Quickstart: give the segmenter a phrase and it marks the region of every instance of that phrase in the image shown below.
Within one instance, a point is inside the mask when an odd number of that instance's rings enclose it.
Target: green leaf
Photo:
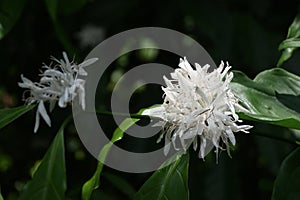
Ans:
[[[86,4],[88,0],[62,0],[64,1],[59,1],[58,8],[58,14],[64,15],[68,16],[73,14],[77,12]]]
[[[46,5],[48,12],[50,16],[53,21],[56,21],[57,17],[57,16],[58,0],[45,0]]]
[[[51,145],[47,151],[31,181],[25,185],[23,192],[21,194],[20,200],[29,200],[27,199],[36,200],[60,200],[64,199],[64,195],[66,190],[66,173],[65,160],[64,137],[64,128],[69,120],[65,120],[65,121],[59,130]]]
[[[240,113],[240,117],[244,119],[252,120],[296,129],[300,129],[300,114],[294,110],[295,104],[290,99],[296,100],[300,94],[300,77],[299,77],[280,68],[267,70],[257,75],[254,80],[249,79],[246,75],[241,72],[234,71],[234,78],[231,84],[231,88],[237,97],[243,101],[242,105],[249,110],[249,113]],[[289,98],[289,101],[285,100]]]
[[[189,198],[188,177],[189,155],[187,154],[183,155],[180,155],[178,159],[171,164],[167,166],[156,171],[144,184],[140,189],[135,196],[134,200],[154,200],[152,199],[159,200],[174,200],[172,199],[188,200]]]
[[[45,0],[45,3],[49,14],[52,20],[56,36],[63,46],[69,55],[78,55],[76,49],[74,48],[72,43],[67,32],[64,29],[57,18],[58,18],[59,10],[63,10],[64,8],[65,7],[60,8],[60,3],[64,1],[52,0]],[[73,3],[70,3],[69,7],[72,7]],[[75,1],[76,2],[79,0]]]
[[[287,39],[282,42],[279,46],[279,51],[283,50],[282,54],[277,64],[277,66],[280,66],[291,57],[294,51],[299,47],[300,47],[299,36],[300,38],[300,14],[298,15],[297,15],[293,22],[290,26],[288,32]]]
[[[51,17],[53,21],[56,21],[59,14],[60,15],[69,15],[73,14],[81,9],[87,2],[87,0],[49,0],[45,0],[46,6]]]
[[[282,164],[278,175],[275,181],[274,187],[273,189],[272,200],[298,200],[300,197],[300,192],[299,188],[300,182],[300,147],[299,147],[286,157]]]
[[[105,160],[106,157],[110,149],[113,144],[114,143],[119,140],[122,139],[124,133],[123,130],[125,131],[138,121],[141,119],[130,118],[126,118],[114,132],[112,138],[110,142],[104,146],[100,152],[99,157],[100,160]],[[89,200],[92,194],[93,190],[97,189],[99,187],[100,183],[100,176],[103,168],[103,164],[102,162],[98,162],[97,168],[94,174],[91,179],[90,179],[83,185],[82,190],[82,199],[85,200]]]
[[[2,195],[1,194],[0,192],[0,200],[4,200]]]
[[[22,12],[25,5],[26,0],[1,0],[0,3],[0,40],[8,33],[17,21],[19,18]]]
[[[131,200],[136,192],[135,190],[129,182],[121,177],[120,176],[109,173],[104,173],[101,175],[105,178],[114,186],[121,192],[126,195]]]
[[[4,127],[16,119],[21,116],[35,107],[34,105],[28,105],[30,106],[23,105],[25,106],[21,106],[13,108],[9,108],[1,109],[0,112],[0,129]]]

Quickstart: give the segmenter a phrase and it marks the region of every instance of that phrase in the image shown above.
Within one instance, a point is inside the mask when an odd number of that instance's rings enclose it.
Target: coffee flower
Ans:
[[[162,105],[145,110],[142,114],[160,118],[160,120],[155,126],[162,126],[163,130],[158,142],[165,136],[165,154],[168,154],[171,142],[176,150],[183,149],[185,152],[192,143],[195,151],[200,141],[199,157],[204,158],[214,147],[218,158],[218,151],[226,149],[229,154],[230,146],[236,144],[234,133],[241,131],[247,133],[252,126],[246,125],[238,125],[241,121],[236,113],[236,109],[246,112],[248,111],[238,104],[239,101],[230,89],[229,85],[233,77],[233,72],[228,72],[231,67],[227,62],[225,68],[223,61],[218,68],[209,73],[209,65],[201,66],[196,63],[194,69],[188,62],[186,58],[180,59],[179,68],[174,71],[171,75],[171,79],[163,77],[167,87],[162,87],[164,94],[164,101]],[[181,147],[177,147],[179,142]]]
[[[78,65],[73,62],[70,62],[65,52],[63,52],[63,59],[59,60],[53,57],[52,56],[52,60],[56,63],[53,67],[45,65],[43,67],[44,71],[42,72],[41,77],[39,82],[33,82],[21,75],[22,82],[17,84],[21,87],[28,89],[30,93],[30,95],[26,100],[27,105],[37,103],[38,107],[36,113],[36,120],[34,130],[36,133],[40,124],[40,115],[50,127],[51,125],[51,121],[47,113],[44,103],[49,101],[50,105],[50,113],[54,108],[57,101],[59,106],[59,107],[63,108],[67,106],[68,103],[72,102],[77,95],[79,98],[79,103],[84,111],[85,107],[85,87],[84,89],[85,80],[79,78],[79,75],[83,76],[87,76],[87,72],[83,68],[92,64],[98,60],[97,58],[92,58],[85,61]]]

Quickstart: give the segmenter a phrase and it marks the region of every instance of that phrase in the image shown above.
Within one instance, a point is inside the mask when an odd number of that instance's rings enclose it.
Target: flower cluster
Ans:
[[[21,75],[22,82],[17,84],[21,87],[28,89],[31,95],[26,99],[26,104],[32,104],[37,103],[38,107],[36,113],[36,120],[34,130],[36,133],[40,124],[40,115],[50,127],[51,125],[51,121],[47,113],[44,103],[49,101],[50,105],[50,113],[54,108],[58,100],[58,105],[62,108],[66,107],[68,103],[72,102],[74,98],[78,95],[80,104],[83,110],[85,109],[85,87],[84,89],[85,80],[79,78],[79,75],[83,76],[87,76],[87,72],[83,68],[92,64],[97,61],[97,58],[92,58],[85,61],[78,65],[73,62],[70,62],[65,52],[63,52],[63,59],[59,60],[53,57],[52,56],[52,60],[57,64],[52,67],[45,65],[43,67],[44,71],[42,72],[41,77],[39,82],[33,82]]]
[[[185,58],[180,60],[179,67],[171,75],[171,79],[163,77],[167,87],[162,87],[164,94],[164,101],[162,105],[145,110],[142,114],[160,118],[160,121],[154,125],[164,127],[158,142],[165,136],[165,155],[169,150],[171,142],[176,150],[179,150],[177,140],[181,145],[185,152],[192,143],[195,151],[200,141],[199,157],[203,158],[214,148],[218,158],[218,151],[226,148],[229,153],[230,145],[235,145],[236,141],[233,133],[240,131],[247,133],[252,126],[246,125],[238,125],[237,122],[242,122],[236,113],[237,109],[244,112],[248,112],[238,104],[239,100],[235,96],[230,89],[229,85],[233,77],[233,72],[228,73],[231,66],[227,65],[224,69],[224,64],[222,61],[219,67],[211,72],[209,72],[210,65],[206,65],[202,67],[196,63],[194,69]]]

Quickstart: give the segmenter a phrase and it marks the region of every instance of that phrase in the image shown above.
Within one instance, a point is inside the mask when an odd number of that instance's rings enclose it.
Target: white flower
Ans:
[[[233,77],[233,72],[227,73],[231,67],[228,64],[224,69],[224,64],[222,61],[219,67],[211,72],[209,72],[209,65],[201,66],[196,63],[194,70],[185,58],[180,60],[179,68],[174,71],[171,75],[171,79],[163,77],[167,86],[162,88],[164,95],[164,101],[162,105],[145,110],[142,114],[160,118],[161,120],[155,125],[164,127],[158,142],[165,136],[165,155],[170,149],[170,140],[177,151],[179,149],[175,142],[179,140],[184,151],[186,151],[192,143],[195,151],[200,141],[199,157],[203,158],[214,148],[218,158],[218,153],[219,149],[227,149],[229,154],[230,144],[235,145],[236,141],[233,133],[240,131],[247,133],[252,126],[246,125],[238,125],[237,122],[242,122],[236,113],[236,109],[247,111],[238,104],[238,100],[229,88],[229,84]]]
[[[87,72],[83,68],[92,64],[98,60],[97,58],[92,58],[85,61],[78,65],[73,62],[70,62],[65,52],[63,52],[64,60],[58,60],[52,57],[52,58],[57,64],[53,67],[46,65],[42,67],[45,69],[41,75],[40,82],[35,83],[21,75],[22,83],[17,83],[20,87],[29,89],[30,95],[31,96],[26,99],[26,103],[29,104],[38,103],[38,106],[36,116],[36,121],[34,129],[34,132],[37,132],[39,126],[40,114],[49,126],[51,126],[51,121],[46,111],[44,103],[48,101],[50,104],[50,113],[54,108],[57,101],[60,108],[66,107],[68,103],[72,102],[74,98],[78,95],[80,104],[83,110],[85,109],[85,87],[84,89],[85,80],[79,78],[78,75],[87,76]]]
[[[90,24],[89,24],[85,26],[76,34],[76,36],[79,41],[81,47],[84,48],[89,47],[93,47],[99,43],[104,39],[105,35],[105,29],[102,27]]]

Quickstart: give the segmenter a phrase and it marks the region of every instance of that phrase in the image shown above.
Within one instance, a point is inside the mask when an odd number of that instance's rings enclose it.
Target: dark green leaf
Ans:
[[[299,47],[300,47],[299,36],[300,38],[300,15],[297,15],[293,22],[289,28],[288,32],[287,39],[282,42],[279,46],[279,50],[283,50],[282,54],[277,64],[277,66],[281,66],[284,62],[290,58],[295,50]]]
[[[62,15],[68,15],[66,16],[73,14],[78,11],[86,4],[88,0],[62,0],[64,1],[59,1],[58,6],[58,13]]]
[[[121,177],[120,176],[109,173],[103,173],[102,175],[115,187],[121,192],[125,195],[131,200],[136,192],[135,190],[129,182]]]
[[[111,142],[105,145],[100,152],[99,157],[100,160],[105,160],[106,157],[110,149],[113,144],[114,143],[119,140],[122,139],[124,133],[123,130],[125,131],[129,128],[136,122],[140,120],[141,119],[127,118],[120,125],[114,132],[112,137]],[[90,179],[83,185],[82,190],[82,199],[85,200],[89,200],[93,191],[94,190],[98,188],[100,183],[100,177],[103,167],[103,163],[99,162],[98,163],[97,168],[94,174],[91,179]]]
[[[273,190],[272,199],[273,200],[298,200],[300,197],[300,192],[299,188],[300,184],[300,149],[299,147],[288,156],[286,158],[283,162],[280,169],[278,176],[276,179]]]
[[[263,71],[253,80],[249,79],[246,75],[241,72],[234,72],[234,78],[231,87],[237,97],[242,100],[243,104],[249,111],[249,113],[240,113],[241,118],[263,122],[296,129],[300,129],[300,114],[293,110],[293,102],[287,102],[283,97],[287,95],[291,98],[297,99],[300,94],[300,77],[279,68]]]
[[[87,0],[64,0],[60,1],[56,0],[45,0],[46,5],[49,13],[53,21],[56,21],[59,14],[60,15],[70,15],[80,10],[87,2]]]
[[[11,29],[15,23],[16,23],[22,12],[26,1],[24,0],[1,0],[0,3],[0,39],[2,39]]]
[[[40,165],[37,170],[34,174],[33,179],[29,183],[25,185],[23,192],[21,194],[20,200],[60,200],[64,199],[64,195],[66,190],[66,175],[65,160],[64,137],[64,128],[68,121],[67,119],[61,127],[51,145],[47,151]]]
[[[52,20],[55,31],[55,33],[58,39],[64,47],[68,54],[73,56],[74,55],[76,54],[76,49],[74,48],[72,43],[68,35],[61,24],[60,24],[59,20],[57,20],[59,12],[59,10],[60,2],[64,2],[63,1],[53,0],[45,0],[45,3],[49,14]],[[69,3],[71,4],[67,6],[72,6],[72,3]],[[63,9],[65,8],[60,8]]]
[[[58,0],[45,0],[46,6],[49,14],[53,21],[56,21],[57,17],[57,10],[58,4]]]
[[[23,106],[13,108],[9,108],[1,109],[0,112],[0,129],[7,125],[19,117],[35,107],[34,105],[27,106],[25,105]]]
[[[186,155],[181,155],[178,159],[171,164],[167,166],[156,171],[144,184],[135,196],[134,200],[173,200],[177,199],[184,200],[188,200],[189,198],[188,177],[189,155],[185,154]]]

